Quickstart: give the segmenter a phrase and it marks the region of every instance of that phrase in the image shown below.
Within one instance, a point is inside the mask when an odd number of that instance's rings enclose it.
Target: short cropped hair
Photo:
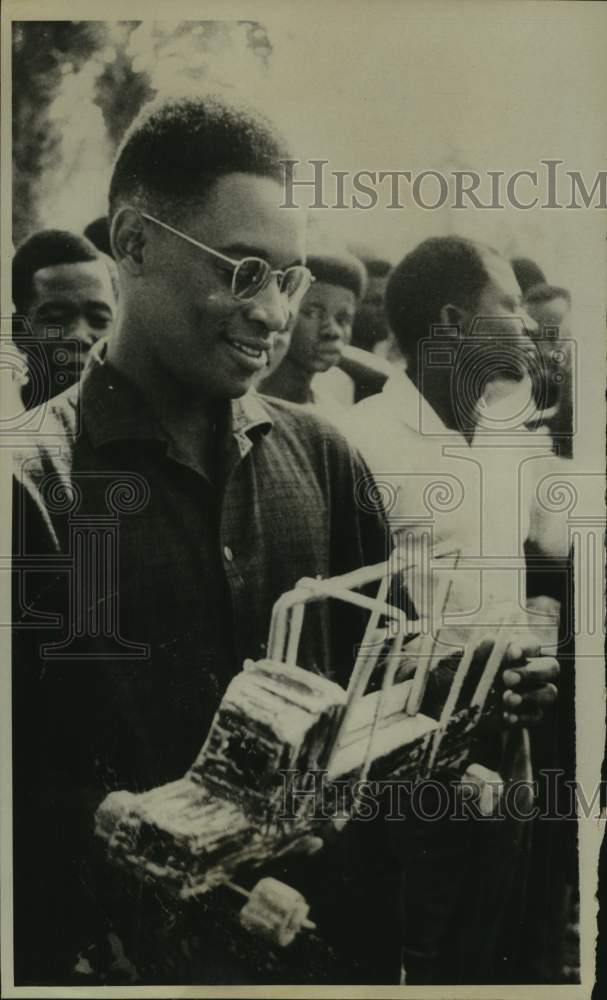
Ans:
[[[523,257],[511,258],[510,262],[523,296],[533,286],[537,284],[546,282],[546,278],[543,272],[537,264],[529,258]]]
[[[386,315],[401,352],[406,359],[415,359],[419,341],[430,335],[432,326],[439,322],[442,307],[450,302],[465,308],[473,308],[488,280],[486,256],[498,254],[493,248],[461,237],[431,237],[422,242],[395,267],[388,281],[385,299]]]
[[[45,267],[68,264],[105,260],[113,280],[112,272],[109,267],[110,261],[85,237],[66,230],[48,229],[35,232],[20,245],[12,260],[12,295],[16,313],[26,314],[31,303],[33,287],[33,277],[35,273]]]
[[[364,266],[359,259],[349,253],[345,252],[333,255],[324,254],[312,255],[307,258],[306,263],[316,281],[339,286],[352,291],[357,301],[361,299],[365,292],[367,280]]]
[[[564,298],[571,306],[571,294],[566,288],[558,286],[549,285],[545,283],[540,283],[531,287],[524,298],[525,305],[534,304],[540,305],[554,300],[558,298]]]
[[[129,127],[117,152],[109,188],[109,215],[111,220],[120,206],[129,203],[153,211],[161,211],[177,220],[191,201],[202,201],[215,181],[221,177],[237,172],[257,175],[283,181],[283,169],[280,161],[290,157],[286,142],[265,117],[252,109],[226,103],[217,97],[190,97],[159,99],[146,106]]]
[[[389,262],[381,258],[361,257],[362,262],[366,270],[369,277],[385,277],[390,273],[392,266]]]
[[[109,256],[113,256],[111,248],[109,225],[107,216],[101,216],[88,224],[84,230],[84,236],[90,240],[95,246],[99,250]]]

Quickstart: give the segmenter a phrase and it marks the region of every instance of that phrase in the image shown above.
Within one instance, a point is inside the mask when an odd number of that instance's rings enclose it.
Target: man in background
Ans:
[[[297,403],[314,405],[329,419],[354,403],[354,383],[338,366],[345,348],[350,341],[356,308],[365,289],[365,271],[358,259],[349,253],[335,253],[329,254],[315,254],[308,257],[307,264],[315,280],[303,299],[294,323],[289,350],[278,367],[262,383],[260,388],[263,393]]]
[[[573,364],[571,322],[571,296],[568,289],[543,283],[532,286],[524,297],[525,308],[536,324],[536,328],[532,335],[538,350],[540,363],[537,369],[534,387],[537,403],[543,422],[551,434],[555,452],[565,458],[571,458],[573,453]]]
[[[353,384],[355,403],[382,390],[387,378],[393,373],[392,362],[399,363],[402,359],[386,320],[384,308],[385,288],[392,265],[386,260],[371,256],[368,252],[352,248],[352,252],[364,266],[367,277],[364,295],[358,306],[354,319],[351,342],[344,349],[340,363],[340,369],[349,376]]]
[[[411,473],[415,471],[432,475],[449,470],[467,484],[462,502],[455,510],[437,514],[433,540],[449,546],[465,532],[467,545],[478,544],[480,536],[479,475],[474,462],[445,454],[445,444],[461,448],[463,457],[480,430],[500,432],[509,425],[528,443],[524,428],[526,412],[533,402],[529,397],[525,408],[518,393],[530,395],[531,384],[526,371],[536,353],[527,331],[536,327],[522,307],[520,291],[508,262],[491,248],[457,237],[437,237],[426,240],[404,258],[392,273],[386,295],[388,317],[404,360],[385,385],[383,391],[359,403],[342,426],[378,473],[408,473],[398,484],[398,500],[391,517],[422,515],[420,484]],[[523,533],[530,517],[526,512]],[[502,421],[511,407],[506,424]]]
[[[49,229],[36,232],[25,240],[16,251],[12,264],[12,285],[14,309],[14,340],[27,356],[30,379],[22,394],[27,409],[52,398],[79,379],[89,350],[102,337],[110,333],[116,317],[118,293],[116,269],[112,260],[96,248],[87,238],[64,230]]]
[[[498,572],[461,568],[454,572],[448,611],[465,617],[440,633],[440,641],[452,648],[471,639],[471,619],[494,623],[500,604],[510,616],[518,598],[515,576],[502,568],[513,557],[522,556],[524,543],[532,531],[532,483],[524,484],[522,496],[517,493],[518,473],[535,454],[552,461],[548,448],[526,430],[517,387],[530,385],[525,369],[534,349],[526,333],[535,326],[522,307],[520,290],[509,263],[491,248],[455,236],[427,239],[401,260],[392,273],[386,292],[387,316],[407,366],[389,378],[382,392],[355,405],[341,426],[370,466],[379,487],[390,499],[388,515],[395,533],[406,531],[420,543],[429,531],[434,558],[457,552],[464,557],[503,556]],[[503,982],[518,979],[516,936],[528,853],[528,829],[485,822],[463,824],[447,820],[431,822],[409,818],[399,833],[402,868],[403,951],[406,984]],[[505,728],[538,722],[556,693],[542,688],[551,675],[533,676],[527,679],[538,700],[524,712],[526,681],[515,695],[504,695]],[[488,739],[480,763],[501,772],[500,739]],[[500,398],[487,405],[487,390],[497,381]],[[546,536],[538,526],[540,551],[546,552]],[[521,715],[517,722],[508,706],[518,704]],[[433,490],[445,494],[432,507]],[[557,548],[549,553],[565,557],[567,550]],[[483,447],[484,434],[491,436],[491,447]]]
[[[357,310],[352,333],[352,342],[354,346],[374,353],[378,345],[386,341],[390,334],[384,311],[384,300],[385,290],[391,267],[389,262],[380,258],[366,256],[361,258],[367,273],[367,283],[364,295]]]

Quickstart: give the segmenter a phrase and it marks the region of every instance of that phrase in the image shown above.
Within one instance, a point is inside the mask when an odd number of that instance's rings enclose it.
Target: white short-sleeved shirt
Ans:
[[[448,429],[403,370],[391,377],[380,394],[366,398],[347,412],[339,427],[367,462],[381,493],[392,529],[402,540],[407,534],[418,543],[430,531],[430,548],[435,558],[456,552],[460,553],[460,568],[455,572],[448,607],[477,620],[483,608],[495,616],[497,607],[507,606],[519,596],[524,604],[524,573],[520,568],[526,540],[535,532],[541,548],[555,555],[565,555],[561,524],[557,526],[538,514],[536,497],[538,481],[556,466],[548,435],[527,431],[517,417],[525,409],[517,395],[530,391],[524,383],[513,392],[496,392],[492,401],[483,403],[479,409],[479,427],[470,446],[460,432]],[[462,558],[479,556],[484,568],[462,569]],[[514,560],[518,560],[519,572],[514,572]]]

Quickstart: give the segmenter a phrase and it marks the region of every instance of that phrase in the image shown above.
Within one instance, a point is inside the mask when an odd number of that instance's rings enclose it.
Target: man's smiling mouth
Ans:
[[[233,340],[230,341],[231,345],[243,353],[247,357],[255,359],[260,359],[262,355],[266,353],[264,349],[252,347],[239,341]]]
[[[255,346],[249,343],[234,339],[229,339],[227,342],[234,355],[238,360],[242,368],[247,370],[251,373],[256,373],[264,369],[268,362],[268,353],[265,346]]]

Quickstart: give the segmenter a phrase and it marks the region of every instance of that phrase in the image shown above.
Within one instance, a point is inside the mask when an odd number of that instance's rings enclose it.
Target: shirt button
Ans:
[[[229,546],[225,546],[223,550],[224,556],[227,562],[232,562],[234,558],[234,556],[232,549]]]

